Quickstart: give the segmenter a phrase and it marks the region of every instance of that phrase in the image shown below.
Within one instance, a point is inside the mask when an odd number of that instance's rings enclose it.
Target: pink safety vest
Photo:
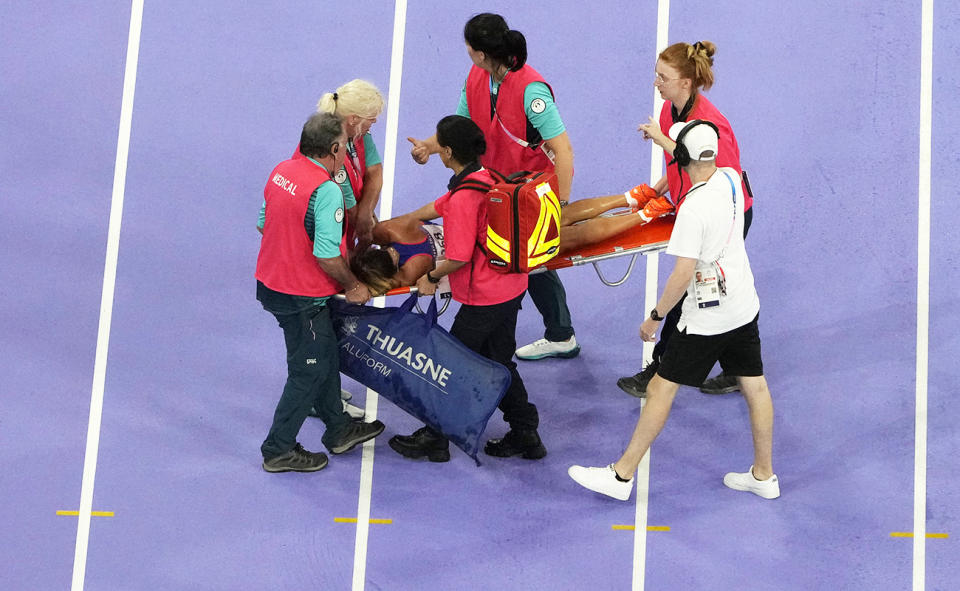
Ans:
[[[330,173],[301,155],[279,163],[270,175],[264,190],[265,210],[265,220],[262,239],[255,272],[256,278],[269,288],[278,292],[293,295],[320,297],[328,296],[342,291],[343,287],[321,269],[313,253],[313,241],[304,228],[304,221],[311,195],[322,184],[331,180]],[[346,258],[346,231],[340,240],[340,255]]]
[[[704,96],[698,93],[693,107],[685,121],[700,119],[709,121],[717,125],[719,132],[718,154],[716,160],[716,167],[729,167],[735,169],[741,176],[741,184],[743,184],[739,150],[736,138],[729,123],[723,114]],[[683,195],[679,193],[681,184],[681,172],[676,164],[668,165],[672,159],[670,155],[665,153],[665,159],[668,164],[667,169],[667,176],[669,192],[674,203],[680,203]],[[673,123],[670,102],[665,102],[661,111],[659,121],[662,133],[669,136],[669,130]],[[691,188],[692,184],[687,174],[683,171],[682,177],[683,194]],[[749,210],[753,202],[744,185],[743,192],[745,199],[744,210]]]
[[[504,131],[503,127],[518,138],[526,140],[527,121],[524,104],[524,91],[529,84],[535,82],[547,83],[532,67],[524,65],[520,70],[508,73],[499,87],[496,105],[496,116],[490,117],[490,74],[477,66],[472,67],[468,76],[465,89],[470,117],[482,130],[487,143],[486,153],[480,159],[483,166],[504,174],[525,170],[531,171],[554,170],[554,165],[540,147],[533,149],[520,145]]]

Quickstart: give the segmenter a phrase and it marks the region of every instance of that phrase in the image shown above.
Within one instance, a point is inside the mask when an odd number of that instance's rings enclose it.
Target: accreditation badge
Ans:
[[[721,302],[722,290],[722,273],[716,263],[712,263],[705,267],[699,267],[695,270],[694,283],[694,292],[698,308],[707,308],[719,306]]]

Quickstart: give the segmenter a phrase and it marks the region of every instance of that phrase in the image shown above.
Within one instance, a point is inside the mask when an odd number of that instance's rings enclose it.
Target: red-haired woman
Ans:
[[[681,206],[685,194],[692,186],[689,177],[676,166],[671,166],[676,143],[669,138],[668,131],[674,123],[691,121],[697,119],[709,121],[716,125],[719,131],[719,147],[715,166],[732,168],[742,175],[739,149],[736,138],[727,119],[700,91],[710,89],[714,81],[712,68],[716,45],[709,41],[699,41],[693,44],[677,43],[669,46],[660,53],[655,68],[656,75],[654,84],[665,101],[658,120],[650,117],[649,122],[638,126],[645,138],[650,139],[663,148],[667,166],[667,174],[652,187],[661,196],[668,191],[675,205]],[[637,397],[644,397],[647,384],[656,372],[670,336],[676,329],[680,317],[682,300],[667,314],[661,330],[660,338],[654,349],[652,362],[635,375],[620,378],[616,384],[626,392]],[[702,392],[720,394],[738,390],[736,377],[721,374],[703,383]],[[752,197],[748,188],[744,185],[745,205],[744,238],[752,221]]]

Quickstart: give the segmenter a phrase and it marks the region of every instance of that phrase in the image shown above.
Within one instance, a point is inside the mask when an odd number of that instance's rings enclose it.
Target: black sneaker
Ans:
[[[379,435],[385,428],[384,424],[378,420],[369,423],[361,422],[353,422],[349,423],[343,435],[332,445],[327,446],[330,452],[334,454],[343,454],[353,449],[356,445],[361,444]]]
[[[327,466],[328,462],[327,456],[322,453],[316,453],[310,452],[304,449],[301,444],[297,443],[293,449],[281,455],[268,459],[264,459],[262,466],[265,471],[273,473],[292,471],[305,472],[311,472],[320,470]]]
[[[740,390],[739,382],[736,376],[728,376],[722,372],[713,378],[707,380],[700,386],[700,391],[707,394],[725,394],[734,392]]]
[[[503,438],[488,440],[483,451],[488,455],[498,457],[509,457],[520,455],[526,459],[542,459],[547,453],[536,429],[530,430],[510,429]]]
[[[396,435],[388,441],[389,446],[395,451],[404,457],[416,459],[426,456],[430,462],[446,462],[450,460],[449,442],[442,434],[429,427],[424,426],[408,436]]]
[[[646,394],[646,388],[649,382],[656,373],[659,367],[659,361],[653,361],[640,372],[632,376],[622,377],[618,379],[617,384],[623,391],[637,398],[645,398]]]

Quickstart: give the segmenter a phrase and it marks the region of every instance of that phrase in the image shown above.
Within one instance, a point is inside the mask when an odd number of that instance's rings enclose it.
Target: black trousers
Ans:
[[[516,298],[503,303],[485,306],[461,305],[449,332],[473,351],[506,367],[511,373],[511,383],[499,406],[504,415],[504,419],[512,429],[537,429],[539,421],[537,407],[528,401],[528,394],[513,358],[516,347],[515,333],[517,318],[523,296],[522,294]]]
[[[542,317],[545,328],[544,338],[550,341],[564,341],[570,339],[574,334],[570,312],[566,302],[566,294],[565,289],[556,271],[552,270],[546,272],[530,275],[528,289],[531,298]]]
[[[677,328],[686,294],[684,294],[677,303],[668,313],[664,319],[661,329],[659,341],[656,344],[653,351],[653,361],[659,363],[666,349],[668,341]],[[746,237],[749,229],[752,222],[753,212],[752,206],[751,209],[746,211],[744,215],[744,240]]]
[[[326,427],[322,440],[328,447],[339,439],[349,426],[350,418],[344,413],[340,395],[340,382],[338,346],[328,307],[324,305],[311,305],[295,311],[296,306],[289,306],[291,296],[258,290],[258,296],[265,308],[274,315],[283,331],[287,355],[287,380],[276,407],[269,432],[261,447],[263,458],[269,459],[290,451],[297,442],[297,436],[312,406],[316,409]]]

